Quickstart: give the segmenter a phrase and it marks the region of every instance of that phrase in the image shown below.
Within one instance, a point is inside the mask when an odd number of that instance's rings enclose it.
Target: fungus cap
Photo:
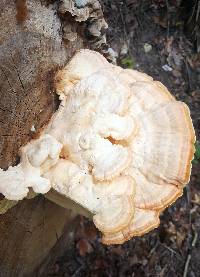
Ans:
[[[10,199],[21,199],[27,195],[28,187],[32,187],[37,192],[45,193],[51,187],[59,193],[81,205],[93,215],[94,224],[103,234],[103,243],[108,244],[122,243],[134,236],[140,236],[158,226],[160,212],[182,195],[184,186],[189,182],[190,173],[194,150],[195,135],[188,107],[184,103],[177,101],[161,83],[153,80],[150,76],[134,70],[126,69],[109,64],[105,58],[98,53],[88,50],[80,50],[63,69],[56,74],[56,81],[57,92],[62,100],[59,108],[43,131],[40,138],[27,144],[21,151],[21,163],[16,167],[10,168],[6,171],[0,171],[0,192]],[[16,186],[18,194],[12,193]]]

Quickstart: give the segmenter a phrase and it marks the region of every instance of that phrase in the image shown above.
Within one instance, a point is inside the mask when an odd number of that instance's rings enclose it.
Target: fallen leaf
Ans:
[[[196,193],[194,195],[194,199],[191,200],[192,203],[198,205],[200,205],[200,195]]]
[[[76,247],[78,249],[80,257],[81,256],[85,256],[85,255],[90,253],[93,252],[93,248],[89,242],[85,239],[81,239],[77,242]]]
[[[151,51],[152,49],[152,45],[148,43],[145,43],[143,47],[144,48],[144,52],[147,53]]]
[[[184,232],[177,231],[176,237],[176,241],[179,248],[181,248],[182,244],[185,239],[186,235]]]
[[[165,18],[161,19],[160,17],[154,16],[153,19],[155,24],[159,25],[164,28],[167,28],[167,19]]]
[[[89,240],[95,240],[97,236],[97,231],[96,227],[92,224],[90,224],[86,226],[85,229],[85,238]]]

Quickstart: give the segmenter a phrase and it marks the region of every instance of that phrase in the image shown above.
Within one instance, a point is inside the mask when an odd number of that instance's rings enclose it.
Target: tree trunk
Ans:
[[[89,1],[86,7],[77,7],[73,0],[58,1],[54,0],[1,0],[0,23],[0,141],[0,167],[4,169],[11,165],[16,165],[18,161],[18,155],[20,147],[32,138],[36,137],[40,130],[49,120],[53,113],[58,107],[59,101],[54,91],[53,77],[56,70],[66,64],[76,50],[85,47],[91,48],[91,45],[99,47],[106,42],[101,30],[106,26],[99,3],[95,0]],[[29,200],[24,200],[9,210],[6,214],[0,215],[0,276],[35,276],[35,271],[45,258],[51,249],[57,242],[60,236],[67,233],[69,223],[73,222],[74,216],[68,210],[58,206],[43,197],[39,196]],[[88,1],[76,1],[80,4]],[[87,38],[84,34],[89,34]]]

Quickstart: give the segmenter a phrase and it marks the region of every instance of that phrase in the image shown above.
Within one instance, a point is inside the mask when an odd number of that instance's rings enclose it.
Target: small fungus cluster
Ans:
[[[81,50],[72,59],[63,70],[59,71],[56,77],[57,92],[60,96],[61,102],[58,110],[53,116],[50,122],[43,130],[39,138],[31,141],[20,150],[21,163],[14,167],[9,167],[7,171],[0,170],[0,192],[4,194],[7,199],[18,200],[25,198],[30,187],[37,193],[46,193],[52,188],[59,193],[72,200],[91,212],[95,226],[103,233],[102,241],[106,244],[122,243],[132,237],[141,235],[158,226],[160,212],[182,195],[184,186],[189,182],[191,166],[191,161],[193,157],[195,136],[188,108],[184,103],[177,101],[160,82],[155,81],[147,75],[134,70],[126,69],[108,63],[106,59],[98,53],[88,50]]]

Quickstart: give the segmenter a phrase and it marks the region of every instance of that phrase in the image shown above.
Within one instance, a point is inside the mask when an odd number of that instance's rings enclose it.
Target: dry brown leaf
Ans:
[[[81,256],[85,256],[85,255],[90,253],[93,252],[93,248],[89,242],[87,242],[89,241],[85,239],[81,239],[77,242],[76,247],[78,249],[80,257]]]

